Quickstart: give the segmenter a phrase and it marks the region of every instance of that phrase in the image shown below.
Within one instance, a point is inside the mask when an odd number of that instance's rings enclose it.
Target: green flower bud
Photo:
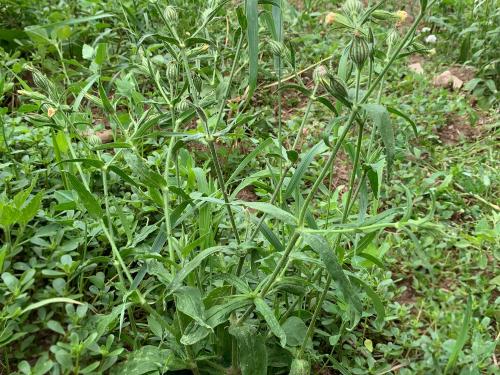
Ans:
[[[342,6],[342,8],[345,14],[354,17],[358,17],[356,16],[360,15],[363,10],[363,4],[358,0],[347,0]]]
[[[310,364],[307,360],[299,359],[294,359],[292,362],[290,370],[289,375],[309,375],[310,373]]]
[[[184,99],[180,101],[177,106],[177,109],[182,113],[186,111],[190,108],[190,102],[188,100]]]
[[[346,85],[339,77],[335,76],[331,76],[330,79],[330,87],[333,93],[340,97],[347,98],[348,94]]]
[[[316,85],[323,84],[323,83],[327,78],[328,77],[328,73],[327,68],[323,65],[319,65],[321,66],[316,67],[314,71],[313,72],[313,79]]]
[[[175,63],[169,63],[166,68],[166,77],[168,81],[173,81],[177,80],[178,77],[177,72],[177,67]]]
[[[369,46],[364,38],[359,36],[355,36],[352,41],[349,53],[351,59],[356,65],[358,69],[361,69],[366,61],[370,54]]]
[[[177,23],[178,19],[178,15],[177,12],[173,6],[167,6],[164,11],[164,17],[166,21],[172,24],[173,24]]]
[[[269,40],[269,46],[272,53],[276,56],[281,57],[285,57],[286,55],[286,47],[281,43],[274,40]]]
[[[87,139],[87,143],[88,142],[90,146],[94,147],[98,146],[103,143],[102,142],[101,138],[94,133],[90,135],[89,135]]]
[[[374,19],[386,21],[396,21],[400,18],[397,14],[387,11],[378,9],[374,11],[373,11],[371,15]]]
[[[198,92],[201,92],[202,88],[203,82],[202,78],[198,75],[194,75],[193,78],[193,83],[195,87]]]

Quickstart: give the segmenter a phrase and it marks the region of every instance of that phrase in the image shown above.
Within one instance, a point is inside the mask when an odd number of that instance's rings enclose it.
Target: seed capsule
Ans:
[[[340,97],[347,98],[348,96],[346,85],[339,77],[335,76],[331,76],[330,79],[330,87],[333,93]]]
[[[290,371],[289,375],[309,375],[310,373],[310,365],[308,361],[307,360],[299,359],[294,359],[292,362]]]
[[[355,63],[358,69],[362,68],[370,53],[369,47],[367,43],[363,37],[355,36],[352,41],[351,46],[349,51],[351,60]]]

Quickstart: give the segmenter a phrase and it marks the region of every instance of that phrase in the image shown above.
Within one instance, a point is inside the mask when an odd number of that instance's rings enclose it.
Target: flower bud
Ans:
[[[313,79],[316,85],[322,84],[328,76],[328,72],[326,67],[323,65],[319,65],[321,66],[316,67],[314,71],[313,72]]]
[[[190,108],[190,103],[187,99],[183,99],[178,103],[177,108],[179,111],[180,112],[182,113],[186,111]]]
[[[276,56],[281,57],[285,57],[286,55],[286,47],[283,45],[284,44],[274,40],[269,40],[269,46],[272,53]]]
[[[358,0],[348,0],[343,4],[342,8],[345,14],[348,15],[355,17],[359,15],[363,10],[363,4]]]
[[[168,81],[176,81],[177,79],[177,67],[175,63],[169,63],[166,68],[166,77]]]
[[[176,23],[178,19],[178,15],[177,12],[173,6],[167,6],[164,11],[164,17],[166,21],[172,24],[174,24]]]
[[[332,91],[336,96],[346,98],[348,97],[348,93],[347,90],[346,85],[339,77],[335,76],[331,76],[330,79],[330,87]]]
[[[193,78],[193,83],[195,87],[198,92],[201,92],[203,82],[202,78],[198,75],[194,75]]]
[[[395,21],[399,19],[399,17],[394,13],[387,11],[378,9],[374,11],[373,11],[371,15],[374,19],[385,21]]]
[[[299,359],[295,358],[292,362],[289,374],[292,375],[309,375],[310,373],[310,364],[307,360]]]
[[[89,135],[87,139],[87,141],[91,147],[95,147],[101,145],[102,143],[102,141],[100,137],[94,133],[90,135]]]
[[[355,36],[352,41],[349,53],[351,59],[356,65],[358,69],[361,69],[366,61],[370,54],[369,46],[364,38],[359,36]]]

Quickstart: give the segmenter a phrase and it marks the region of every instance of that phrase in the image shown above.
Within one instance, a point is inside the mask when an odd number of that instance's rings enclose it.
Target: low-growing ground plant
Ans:
[[[399,349],[391,341],[396,334],[391,322],[407,318],[402,311],[387,313],[386,289],[392,281],[383,258],[390,246],[414,246],[422,255],[421,233],[437,240],[447,234],[434,220],[437,195],[446,189],[437,172],[413,189],[400,182],[404,180],[399,160],[421,127],[407,110],[408,103],[388,97],[391,88],[401,84],[394,65],[409,55],[427,52],[416,31],[436,1],[419,0],[418,12],[410,23],[406,11],[386,8],[385,2],[345,1],[322,22],[336,50],[321,61],[308,61],[285,24],[291,10],[286,1],[208,1],[112,1],[97,12],[80,14],[78,1],[69,10],[80,17],[26,28],[20,45],[38,49],[29,63],[24,54],[4,52],[0,78],[3,192],[0,196],[0,227],[3,241],[0,250],[0,373],[15,374],[258,374],[389,373],[405,366],[378,366],[372,354],[375,339],[381,339],[380,353],[391,358]],[[440,373],[454,372],[473,323],[474,298],[470,293],[455,325],[460,332],[447,346],[450,355],[432,358]],[[289,97],[297,94],[305,109],[298,119],[287,118]],[[495,241],[493,231],[486,222],[479,232],[485,242]],[[306,1],[303,23],[319,1]],[[478,353],[473,363],[487,361]],[[346,177],[343,184],[335,183],[343,173]],[[299,70],[298,60],[308,67]],[[483,204],[496,205],[481,197]]]

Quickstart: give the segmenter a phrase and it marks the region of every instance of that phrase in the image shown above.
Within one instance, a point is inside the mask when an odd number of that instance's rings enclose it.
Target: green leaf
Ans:
[[[467,300],[467,304],[462,324],[458,331],[458,335],[455,344],[444,371],[444,374],[446,374],[455,367],[455,364],[462,349],[466,342],[469,328],[470,326],[472,314],[472,296],[470,293]]]
[[[286,334],[282,327],[281,327],[272,310],[266,303],[262,298],[258,297],[254,299],[254,303],[257,311],[261,314],[266,321],[268,325],[270,330],[275,336],[279,338],[281,347],[285,347],[287,340]]]
[[[389,106],[387,106],[387,110],[391,113],[396,115],[402,118],[408,122],[411,126],[413,130],[416,137],[418,136],[418,130],[417,130],[415,122],[407,115],[403,112],[397,108]]]
[[[47,328],[48,328],[53,331],[62,335],[65,335],[65,331],[61,324],[57,321],[51,320],[47,322]]]
[[[51,298],[47,299],[31,304],[27,307],[21,311],[20,315],[22,315],[32,310],[34,310],[46,305],[56,303],[72,303],[70,304],[84,305],[80,302],[69,298],[61,297],[54,297],[56,298]]]
[[[365,291],[365,292],[372,301],[375,310],[377,314],[376,322],[380,325],[384,322],[385,318],[385,310],[383,302],[380,298],[370,286],[360,279],[350,274],[349,279],[352,280],[356,284],[362,287]]]
[[[40,207],[43,196],[43,192],[38,192],[22,209],[19,217],[19,221],[24,224],[28,223],[31,220],[35,217]]]
[[[303,177],[311,163],[314,159],[316,155],[320,153],[326,151],[327,147],[324,142],[320,142],[310,149],[301,161],[294,173],[290,181],[284,194],[283,195],[283,199],[290,197],[293,192],[297,189]]]
[[[243,324],[238,326],[231,326],[229,329],[229,333],[236,338],[239,354],[239,363],[242,375],[266,375],[268,366],[267,353],[265,342],[265,337],[258,335],[255,328],[247,324]]]
[[[301,345],[305,337],[306,337],[307,327],[303,321],[300,317],[292,316],[285,321],[282,326],[285,332],[286,336],[286,341],[287,345],[293,347]]]
[[[235,201],[234,204],[240,205],[259,211],[263,212],[271,216],[288,224],[293,225],[297,225],[297,220],[295,216],[288,212],[269,203],[263,202],[253,202]]]
[[[375,126],[377,126],[385,148],[387,158],[388,172],[389,177],[395,153],[395,139],[394,132],[388,110],[385,106],[377,104],[366,104],[362,106],[366,111],[368,115],[374,122]]]
[[[257,85],[259,49],[259,37],[258,33],[259,29],[258,10],[258,0],[247,0],[246,5],[247,31],[249,63],[249,88],[247,100],[248,100],[252,97]]]
[[[102,102],[102,104],[104,108],[107,112],[111,114],[115,112],[113,107],[109,99],[108,100],[108,96],[104,89],[101,81],[99,81],[99,85],[98,88],[99,92],[99,96]]]
[[[198,254],[190,261],[182,267],[182,268],[176,275],[174,279],[169,286],[169,294],[173,293],[182,286],[182,283],[185,278],[200,265],[203,260],[212,255],[216,253],[227,249],[227,246],[218,246],[205,249]]]
[[[310,246],[313,250],[319,254],[327,270],[332,278],[338,286],[344,297],[358,312],[362,312],[362,305],[358,296],[345,274],[343,269],[338,261],[334,251],[322,236],[303,233],[303,238],[306,244]]]
[[[100,204],[93,194],[90,193],[85,187],[77,178],[77,177],[69,173],[65,173],[68,179],[73,188],[77,193],[83,204],[91,216],[98,220],[102,219],[103,215],[103,212]]]
[[[107,43],[98,43],[96,50],[95,59],[96,60],[94,60],[96,64],[101,65],[106,61],[107,57]]]
[[[198,324],[207,328],[211,328],[205,322],[205,309],[202,300],[200,290],[197,288],[187,286],[183,286],[185,287],[178,288],[174,294],[175,295],[176,307],[177,309],[197,322]]]
[[[262,142],[249,154],[242,160],[238,166],[231,175],[227,181],[227,185],[228,184],[234,181],[239,174],[250,162],[255,160],[256,156],[262,152],[273,143],[273,142],[272,138],[268,138]]]

